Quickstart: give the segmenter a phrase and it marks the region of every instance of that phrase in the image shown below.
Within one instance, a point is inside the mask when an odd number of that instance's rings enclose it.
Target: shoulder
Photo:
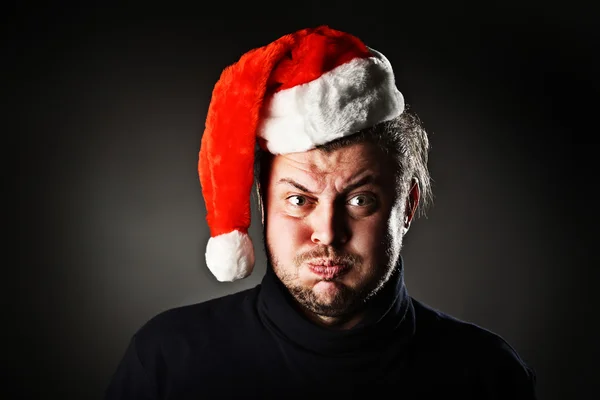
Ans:
[[[165,344],[170,344],[192,340],[196,343],[203,340],[207,340],[225,330],[233,324],[243,323],[244,319],[252,318],[252,313],[254,309],[254,302],[259,286],[253,288],[211,299],[198,303],[176,307],[160,312],[143,324],[134,334],[138,348],[164,347]]]
[[[421,343],[425,353],[429,353],[443,364],[451,365],[462,370],[464,374],[479,381],[482,387],[495,388],[494,390],[519,390],[519,393],[533,392],[536,378],[534,369],[521,357],[517,351],[507,340],[497,333],[474,323],[459,319],[412,298],[415,310],[416,326],[416,336]]]

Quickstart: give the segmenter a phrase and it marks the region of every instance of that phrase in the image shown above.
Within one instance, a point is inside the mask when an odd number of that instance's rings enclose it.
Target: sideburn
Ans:
[[[256,152],[255,157],[255,173],[256,197],[259,213],[261,217],[261,221],[263,228],[263,242],[266,247],[266,227],[267,223],[266,212],[268,205],[266,190],[271,171],[272,162],[274,155],[259,148]]]

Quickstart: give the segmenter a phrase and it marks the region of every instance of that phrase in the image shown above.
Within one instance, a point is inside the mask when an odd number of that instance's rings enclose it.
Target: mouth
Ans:
[[[346,273],[350,268],[349,264],[338,263],[333,260],[314,260],[307,263],[309,270],[314,274],[318,276],[323,279],[329,280],[334,279]]]

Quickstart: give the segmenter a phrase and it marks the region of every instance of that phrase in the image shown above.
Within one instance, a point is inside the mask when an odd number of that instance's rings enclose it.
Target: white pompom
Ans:
[[[234,231],[216,236],[209,239],[206,250],[206,260],[208,268],[217,279],[222,282],[230,282],[244,278],[250,275],[253,269],[255,260],[253,244],[248,234],[235,230]]]

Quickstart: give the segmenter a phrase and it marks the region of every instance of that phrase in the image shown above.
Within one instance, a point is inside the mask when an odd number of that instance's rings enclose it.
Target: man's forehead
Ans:
[[[307,151],[274,156],[274,168],[295,168],[311,174],[320,174],[339,173],[342,171],[358,171],[367,169],[377,171],[382,169],[382,164],[386,162],[386,158],[378,147],[368,142],[363,142],[349,145],[333,150],[314,149]]]
[[[362,186],[366,184],[393,186],[392,182],[394,178],[390,168],[385,168],[386,159],[381,150],[374,145],[359,145],[355,147],[350,146],[331,151],[325,151],[318,149],[305,152],[276,156],[273,161],[270,177],[270,184],[283,189],[292,186],[304,191],[312,193],[320,193],[328,187],[338,192],[350,190],[358,185]]]

